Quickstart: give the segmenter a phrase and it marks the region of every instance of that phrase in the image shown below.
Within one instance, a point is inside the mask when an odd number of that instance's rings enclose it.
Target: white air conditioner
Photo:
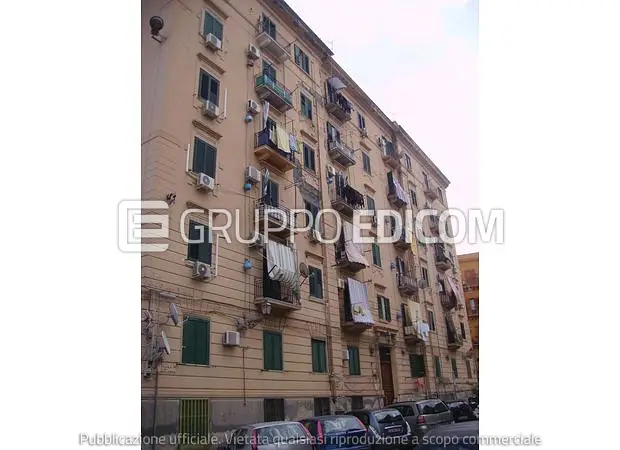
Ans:
[[[255,60],[259,59],[260,57],[260,52],[259,48],[255,45],[253,44],[249,44],[247,54],[248,58]]]
[[[260,234],[257,234],[256,239],[248,245],[252,248],[263,248],[265,245],[265,239],[264,235]]]
[[[310,241],[315,243],[320,241],[320,235],[319,231],[315,229],[311,229],[309,233],[310,237]]]
[[[343,351],[343,361],[349,361],[350,359],[350,355],[348,349],[344,350]]]
[[[211,177],[203,173],[199,173],[196,185],[197,189],[200,190],[213,191],[215,187],[215,180]]]
[[[368,132],[366,128],[363,128],[359,131],[361,132],[361,136],[364,137],[368,137]]]
[[[226,331],[223,335],[222,344],[228,346],[239,346],[240,344],[240,333],[236,331]]]
[[[202,115],[211,118],[216,118],[219,114],[219,107],[214,103],[210,101],[205,101],[203,104],[202,111]]]
[[[261,110],[260,105],[259,103],[251,99],[249,101],[248,99],[248,104],[247,108],[249,113],[255,115],[259,114]]]
[[[205,263],[198,261],[194,262],[193,271],[192,277],[196,279],[205,280],[212,280],[212,275],[211,266]]]
[[[341,278],[340,277],[337,281],[337,287],[340,289],[345,289],[346,280]]]
[[[251,166],[247,166],[246,169],[246,181],[252,184],[257,184],[261,182],[261,174],[259,169],[255,167]]]
[[[210,33],[205,36],[205,42],[204,42],[206,47],[215,50],[221,50],[222,46],[222,41],[216,36],[212,33]]]

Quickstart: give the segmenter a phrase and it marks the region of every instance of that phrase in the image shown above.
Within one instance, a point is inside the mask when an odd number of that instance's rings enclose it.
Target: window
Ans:
[[[434,358],[435,372],[435,376],[438,378],[442,376],[442,374],[441,361],[439,356],[435,356]]]
[[[373,198],[368,195],[366,196],[367,210],[370,211],[376,211],[375,202]]]
[[[283,370],[282,334],[278,332],[268,331],[263,331],[263,344],[264,370]]]
[[[348,346],[349,362],[349,375],[361,375],[360,361],[359,352],[359,348],[354,346]]]
[[[204,17],[203,32],[205,37],[210,33],[214,34],[218,39],[223,40],[223,27],[222,23],[209,12],[205,11],[204,13]]]
[[[295,64],[301,68],[305,73],[310,74],[310,63],[308,55],[304,52],[296,45],[294,45],[294,58]]]
[[[194,221],[190,221],[189,226],[188,239],[189,241],[187,259],[191,261],[198,261],[207,264],[211,264],[212,254],[212,246],[210,229],[206,226]]]
[[[314,398],[314,416],[330,415],[331,412],[330,407],[330,399],[326,397],[324,398]]]
[[[418,206],[417,199],[417,195],[414,187],[410,189],[411,200],[413,205]]]
[[[315,172],[316,168],[315,167],[315,151],[307,145],[304,142],[303,147],[304,167],[309,170],[313,172]]]
[[[303,93],[300,93],[300,100],[301,112],[302,116],[311,120],[312,120],[313,116],[312,115],[312,102],[310,98]]]
[[[309,267],[309,281],[310,295],[316,298],[321,299],[323,298],[322,285],[322,272],[319,268]]]
[[[363,169],[367,174],[371,175],[371,168],[370,157],[367,153],[363,152],[362,153]]]
[[[209,434],[210,415],[209,412],[209,403],[208,399],[181,399],[179,407],[179,431],[184,436],[203,438],[208,438]]]
[[[423,173],[423,177],[425,185],[428,190],[429,187],[429,183],[427,174],[424,171]]]
[[[312,222],[310,223],[306,223],[306,225],[312,225],[313,230],[314,229],[318,229],[319,222],[318,222],[317,218],[319,210],[319,207],[311,202],[305,201],[305,208],[310,214],[312,218]],[[311,220],[308,217],[307,220]]]
[[[275,207],[279,207],[279,184],[269,178],[266,188],[264,186],[263,188],[266,193],[264,197],[264,202],[269,205]]]
[[[217,149],[213,146],[195,136],[194,141],[193,166],[192,171],[195,173],[203,173],[215,179]]]
[[[464,340],[466,339],[466,330],[463,322],[460,322],[460,325],[461,335]]]
[[[424,355],[410,354],[410,361],[411,377],[415,378],[425,377],[425,366]]]
[[[363,401],[363,397],[361,396],[352,396],[351,399],[351,409],[354,410],[359,410],[364,409]]]
[[[340,137],[340,133],[331,123],[327,122],[327,126],[328,142],[341,142]]]
[[[312,360],[312,368],[313,372],[318,373],[326,373],[327,369],[326,346],[325,341],[313,339],[311,340]]]
[[[467,378],[472,378],[472,374],[470,360],[466,360],[466,366]]]
[[[477,311],[477,307],[478,299],[476,299],[472,298],[471,300],[470,298],[470,307],[471,313],[475,314]]]
[[[262,22],[262,31],[266,33],[270,36],[275,40],[276,38],[276,27],[275,23],[270,20],[267,16],[263,15]]]
[[[183,321],[182,340],[182,363],[189,364],[208,365],[210,352],[210,321],[200,318],[185,316]]]
[[[427,286],[430,286],[428,271],[426,268],[422,267],[421,270],[422,275],[422,279],[426,282]]]
[[[375,243],[372,243],[372,254],[373,264],[379,267],[381,267],[381,259],[379,245]]]
[[[198,94],[200,99],[205,101],[209,101],[215,105],[219,105],[219,92],[220,82],[214,77],[205,71],[201,69],[199,76],[199,81]]]
[[[434,314],[433,311],[429,310],[427,311],[428,321],[430,331],[434,331],[436,330]]]
[[[391,321],[391,313],[389,299],[383,296],[377,296],[379,319],[387,321]]]
[[[363,130],[366,129],[365,118],[365,117],[358,112],[357,114],[358,118],[358,124],[359,128]]]
[[[412,170],[412,163],[411,159],[409,155],[405,153],[404,155],[405,157],[406,168],[409,170]]]
[[[452,370],[454,378],[458,378],[457,360],[454,358],[451,359]]]
[[[441,202],[445,201],[444,200],[443,197],[443,193],[441,189],[439,188],[437,188],[438,196]]]
[[[272,81],[276,81],[277,80],[275,67],[268,62],[264,60],[263,59],[262,68],[262,74],[266,76],[272,80]]]
[[[284,399],[279,398],[277,399],[264,399],[264,422],[279,421],[285,421],[284,406]]]

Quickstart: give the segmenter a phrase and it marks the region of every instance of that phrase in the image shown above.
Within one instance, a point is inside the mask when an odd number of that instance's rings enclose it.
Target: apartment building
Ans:
[[[353,244],[353,215],[359,210],[392,209],[402,214],[428,207],[447,208],[446,191],[449,181],[399,124],[389,119],[336,62],[331,51],[284,1],[260,0],[149,0],[142,3],[142,199],[167,201],[168,211],[150,210],[150,214],[169,214],[168,250],[144,253],[142,257],[142,419],[144,435],[220,433],[239,425],[267,420],[292,419],[362,407],[377,407],[398,400],[435,396],[466,396],[473,378],[469,357],[471,339],[467,327],[456,250],[449,244],[421,245],[405,233],[391,244]],[[292,223],[273,212],[302,208],[319,218],[312,229],[287,239]],[[235,238],[234,224],[242,237],[252,237],[256,224],[260,231],[266,221],[284,226],[283,232],[269,234],[269,240],[244,243]],[[336,216],[316,212],[332,208],[344,222],[341,238],[334,244],[317,243],[317,235],[336,236]],[[225,209],[235,214],[229,242],[219,229],[227,223]],[[438,220],[432,219],[421,225],[427,235],[438,234]],[[384,224],[370,218],[365,235],[375,236]],[[150,22],[156,16],[164,20],[162,30],[151,29]],[[199,244],[201,231],[213,238]]]
[[[479,253],[477,252],[458,256],[459,264],[461,272],[461,277],[463,284],[468,323],[471,336],[471,340],[473,347],[473,356],[472,358],[475,363],[476,375],[478,372],[479,348]]]

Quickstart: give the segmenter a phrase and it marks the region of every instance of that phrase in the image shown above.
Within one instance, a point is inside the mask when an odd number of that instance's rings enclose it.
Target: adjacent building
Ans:
[[[332,52],[284,1],[226,0],[146,1],[142,5],[142,199],[166,201],[170,208],[149,213],[170,215],[167,251],[142,253],[142,419],[144,435],[219,433],[246,423],[297,418],[364,407],[378,407],[400,399],[467,396],[474,379],[470,355],[471,343],[456,252],[452,244],[423,244],[409,238],[411,229],[391,244],[353,244],[349,238],[353,231],[352,216],[358,210],[411,210],[447,208],[448,179],[399,124],[389,119],[337,63]],[[279,214],[301,207],[317,218],[312,229],[287,238],[293,221]],[[252,237],[256,225],[261,229],[266,219],[284,230],[249,244],[235,238],[235,223],[242,238]],[[335,236],[336,216],[317,212],[333,208],[344,222],[342,237],[333,244],[321,244],[317,236]],[[439,222],[432,218],[420,226],[427,235],[437,235]],[[230,239],[220,230],[228,221],[224,208],[234,215]],[[369,217],[367,234],[374,235],[384,225]],[[150,29],[153,16],[163,19],[163,30]],[[213,238],[200,243],[201,232]]]
[[[473,347],[473,353],[472,358],[475,363],[476,369],[476,374],[478,374],[479,351],[479,253],[474,253],[459,255],[458,257],[463,285],[469,330],[471,335],[471,340]]]

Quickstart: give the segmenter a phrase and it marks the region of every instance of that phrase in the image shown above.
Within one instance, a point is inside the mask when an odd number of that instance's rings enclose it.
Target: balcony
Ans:
[[[403,295],[408,296],[413,295],[417,292],[418,288],[417,282],[413,276],[402,274],[397,274],[397,283],[399,292]]]
[[[394,169],[398,169],[400,166],[400,156],[397,152],[393,143],[384,139],[381,139],[380,144],[382,151],[382,158],[385,164]]]
[[[349,272],[353,274],[358,272],[366,267],[366,265],[360,262],[351,261],[348,259],[343,238],[341,238],[335,245],[335,250],[336,264],[339,269]]]
[[[395,247],[399,249],[407,250],[411,248],[411,244],[407,242],[407,240],[406,231],[403,229],[397,241],[394,242]]]
[[[331,159],[338,162],[345,167],[348,167],[356,164],[355,158],[353,150],[341,142],[333,140],[328,142],[328,153]]]
[[[416,327],[413,325],[404,325],[403,327],[404,339],[406,343],[413,343],[424,342],[422,338],[418,332]]]
[[[258,160],[269,164],[282,172],[286,172],[293,169],[295,166],[294,152],[287,153],[279,149],[269,129],[266,129],[256,134],[255,139],[255,155]]]
[[[301,304],[299,298],[290,287],[287,287],[278,281],[270,279],[266,273],[261,276],[255,277],[255,287],[254,302],[259,308],[266,303],[270,305],[272,313],[284,313],[301,309]]]
[[[345,122],[351,120],[352,106],[350,102],[341,94],[337,91],[328,83],[327,87],[326,108],[329,114],[331,114],[342,122]]]
[[[390,202],[395,208],[399,209],[406,205],[407,201],[403,198],[402,194],[399,195],[396,187],[393,182],[388,182],[388,192],[387,197]]]
[[[463,339],[461,338],[452,338],[448,337],[447,346],[449,350],[456,350],[460,348],[463,344]]]
[[[429,226],[430,230],[433,234],[437,236],[439,233],[439,219],[438,217],[433,215],[434,216],[429,216]]]
[[[341,326],[343,330],[353,334],[359,334],[374,327],[372,323],[356,322],[353,319],[352,308],[347,289],[338,289],[339,302],[343,307],[343,314],[341,314]]]
[[[329,191],[331,203],[333,208],[342,214],[348,217],[352,217],[354,210],[363,208],[364,196],[349,185],[340,184],[340,183],[337,179],[329,185]]]
[[[435,187],[434,187],[430,184],[427,183],[424,189],[424,194],[427,199],[432,202],[433,201],[438,199],[439,195]]]
[[[291,91],[285,88],[282,84],[265,74],[263,74],[256,77],[255,84],[256,93],[260,100],[267,100],[269,104],[281,112],[285,112],[293,108],[292,96]]]
[[[454,293],[448,293],[444,291],[439,293],[440,301],[441,304],[443,308],[447,310],[451,310],[456,308],[458,304],[458,301]]]
[[[276,33],[275,29],[271,30],[266,22],[262,21],[259,24],[256,40],[258,47],[274,56],[277,61],[281,63],[291,58],[288,49],[291,45],[287,42],[286,42]]]
[[[268,233],[283,237],[289,237],[295,227],[295,218],[291,216],[290,210],[286,207],[276,202],[270,202],[269,200],[259,199],[256,203],[256,208],[258,211],[259,229],[263,234],[265,231],[265,216],[269,229]],[[281,228],[283,224],[285,228],[279,231],[273,231],[277,228]]]
[[[435,244],[435,264],[437,268],[442,271],[449,270],[452,266],[452,262],[447,256],[444,249],[443,244]]]

